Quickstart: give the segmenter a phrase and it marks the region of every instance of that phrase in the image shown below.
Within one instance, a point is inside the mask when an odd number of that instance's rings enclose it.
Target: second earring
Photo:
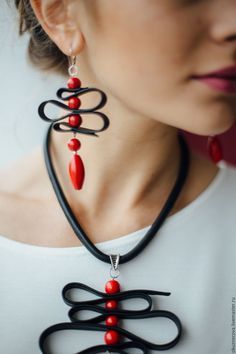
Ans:
[[[223,154],[222,147],[220,141],[217,136],[209,136],[207,140],[207,147],[208,153],[213,163],[214,162],[216,164],[222,160],[223,160]]]

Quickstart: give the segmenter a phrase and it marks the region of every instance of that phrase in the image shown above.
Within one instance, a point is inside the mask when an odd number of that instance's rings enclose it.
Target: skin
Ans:
[[[83,86],[96,87],[104,91],[108,99],[102,110],[110,119],[110,127],[96,138],[83,135],[77,136],[81,142],[80,155],[85,164],[85,183],[82,191],[74,191],[68,178],[67,167],[71,154],[66,144],[73,134],[52,132],[52,156],[60,180],[67,197],[80,223],[94,243],[120,236],[151,224],[164,204],[176,179],[179,164],[180,154],[177,136],[178,129],[205,136],[221,134],[226,131],[234,124],[236,115],[235,95],[222,93],[192,79],[192,75],[202,74],[234,64],[236,45],[236,2],[232,0],[164,0],[69,0],[65,1],[47,0],[31,0],[31,4],[38,19],[46,32],[64,54],[69,55],[72,47],[72,54],[77,56],[78,74]],[[45,212],[41,226],[45,233],[55,224],[55,235],[42,240],[42,232],[31,241],[32,230],[29,226],[27,242],[55,246],[78,245],[78,240],[71,230],[58,205],[48,180],[39,150],[35,150],[32,156],[28,157],[27,164],[37,157],[38,166],[29,168],[21,176],[13,195],[28,196],[25,207],[32,206],[29,201],[36,200],[35,211],[39,216],[43,204]],[[188,179],[170,215],[182,209],[204,191],[217,174],[218,167],[192,151]],[[94,106],[98,95],[92,93],[81,97],[82,103],[81,108]],[[87,115],[82,118],[86,127],[101,127],[99,120],[91,116],[89,124]],[[19,220],[18,235],[21,228]]]

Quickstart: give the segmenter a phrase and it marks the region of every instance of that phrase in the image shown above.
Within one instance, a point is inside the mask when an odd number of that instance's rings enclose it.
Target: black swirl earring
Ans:
[[[81,142],[76,137],[76,133],[86,134],[98,137],[96,133],[104,130],[108,128],[110,122],[108,118],[104,113],[97,111],[97,109],[101,108],[105,105],[107,98],[104,92],[96,88],[85,87],[81,87],[81,81],[77,76],[78,72],[78,68],[76,64],[76,56],[72,56],[72,48],[70,48],[70,56],[68,56],[69,65],[68,74],[71,76],[67,82],[67,88],[60,88],[56,93],[57,97],[64,101],[68,101],[67,105],[55,100],[48,100],[41,103],[38,108],[38,115],[44,120],[51,123],[54,130],[61,132],[73,132],[75,138],[71,138],[67,143],[68,147],[73,153],[70,161],[68,170],[70,179],[74,189],[78,190],[82,189],[85,178],[85,171],[84,164],[81,158],[77,153],[81,146]],[[103,121],[103,128],[95,130],[81,127],[82,121],[81,114],[89,114],[94,113],[101,117]],[[100,102],[94,108],[80,109],[81,101],[78,97],[76,97],[92,91],[96,91],[100,94],[101,98]],[[47,103],[51,103],[71,112],[61,117],[52,119],[46,116],[44,110]],[[70,94],[65,97],[62,97],[63,92],[67,92]],[[60,121],[68,117],[68,122],[57,122]],[[61,128],[61,126],[67,127],[66,129]]]

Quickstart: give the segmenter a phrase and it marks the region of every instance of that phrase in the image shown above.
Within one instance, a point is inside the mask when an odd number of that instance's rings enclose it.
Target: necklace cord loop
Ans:
[[[180,145],[181,154],[179,172],[175,183],[161,211],[154,221],[152,225],[144,236],[133,249],[120,257],[119,263],[122,264],[131,260],[142,252],[142,251],[150,242],[161,227],[169,213],[173,207],[185,183],[189,170],[190,161],[189,156],[189,149],[184,137],[178,132],[178,137]],[[92,254],[98,259],[106,263],[110,263],[110,257],[98,249],[91,241],[79,223],[72,210],[66,198],[55,172],[50,155],[50,133],[53,126],[52,122],[46,132],[43,148],[44,158],[48,174],[57,198],[60,205],[64,213],[76,235],[82,243],[88,250]],[[95,113],[101,113],[100,111]]]

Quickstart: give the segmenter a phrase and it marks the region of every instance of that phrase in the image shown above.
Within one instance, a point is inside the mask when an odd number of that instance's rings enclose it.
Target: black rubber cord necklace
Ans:
[[[44,155],[47,171],[58,200],[69,222],[75,233],[83,245],[98,259],[104,262],[111,264],[110,274],[113,279],[106,283],[106,292],[102,292],[94,289],[82,283],[73,282],[65,285],[62,291],[62,296],[65,303],[71,307],[68,313],[71,322],[66,322],[53,325],[44,330],[39,339],[39,345],[42,353],[47,354],[52,352],[47,351],[45,343],[47,337],[52,333],[67,329],[70,330],[78,330],[101,331],[105,332],[106,339],[106,343],[109,342],[113,344],[97,345],[77,352],[76,354],[86,354],[109,353],[130,354],[129,350],[137,349],[140,354],[148,354],[151,350],[160,351],[170,349],[178,343],[182,332],[182,326],[178,317],[173,313],[169,311],[152,309],[152,299],[151,295],[157,295],[168,296],[172,293],[153,290],[140,289],[120,291],[119,284],[114,278],[118,278],[119,272],[118,265],[130,261],[135,257],[143,250],[156,234],[164,222],[170,211],[173,207],[183,187],[187,177],[189,169],[189,148],[183,136],[179,133],[178,135],[181,154],[180,165],[176,181],[166,202],[161,211],[150,228],[138,244],[131,250],[124,255],[114,254],[108,255],[99,250],[90,240],[80,225],[68,203],[57,178],[50,155],[50,134],[53,124],[51,124],[48,129],[45,136],[43,148]],[[164,317],[168,318],[174,322],[177,328],[178,332],[177,336],[170,342],[165,344],[156,344],[148,341],[120,327],[115,320],[120,319],[135,320],[153,317]],[[118,305],[123,301],[136,298],[143,299],[148,305],[141,310],[129,310],[121,309]],[[82,301],[73,301],[68,297],[67,293],[75,289],[89,292],[95,294],[98,298],[94,300]],[[79,313],[85,310],[100,314],[87,320],[78,318]],[[103,320],[107,324],[102,324]]]

